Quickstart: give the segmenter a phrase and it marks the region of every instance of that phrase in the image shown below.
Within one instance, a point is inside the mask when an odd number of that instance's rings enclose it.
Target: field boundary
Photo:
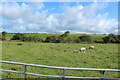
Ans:
[[[18,73],[24,74],[23,78],[27,78],[27,75],[33,75],[47,77],[53,77],[65,79],[65,78],[69,78],[82,79],[99,79],[106,80],[104,79],[116,80],[120,80],[117,78],[108,78],[104,77],[106,76],[106,73],[107,71],[120,72],[120,69],[103,69],[89,68],[81,68],[67,67],[62,67],[52,66],[40,65],[34,64],[22,63],[18,62],[6,61],[0,61],[0,63],[5,63],[12,64],[23,65],[24,72],[18,71],[9,70],[1,69],[0,70],[1,71],[9,72]],[[27,72],[27,66],[41,67],[46,68],[61,69],[63,70],[63,75],[61,76],[51,75],[47,75],[41,74],[31,73]],[[80,70],[95,71],[102,71],[103,72],[102,77],[80,77],[70,76],[66,76],[66,71],[68,70]]]

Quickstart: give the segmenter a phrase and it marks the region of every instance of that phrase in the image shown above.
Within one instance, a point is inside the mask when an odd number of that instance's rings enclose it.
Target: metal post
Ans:
[[[104,69],[103,73],[103,77],[102,80],[104,80],[104,79],[106,75],[107,70],[106,72]]]
[[[24,65],[24,78],[26,79],[27,78],[26,71],[26,65]]]
[[[63,69],[63,75],[62,80],[64,80],[66,73],[66,69]]]

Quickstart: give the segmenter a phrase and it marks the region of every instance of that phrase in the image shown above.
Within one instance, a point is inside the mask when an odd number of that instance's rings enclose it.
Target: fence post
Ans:
[[[62,80],[64,80],[66,73],[66,69],[63,69],[63,75]]]
[[[26,79],[27,78],[26,69],[26,65],[22,65],[24,66],[24,78]]]
[[[102,80],[104,80],[105,76],[106,76],[106,72],[108,71],[104,70],[103,72],[103,76]]]

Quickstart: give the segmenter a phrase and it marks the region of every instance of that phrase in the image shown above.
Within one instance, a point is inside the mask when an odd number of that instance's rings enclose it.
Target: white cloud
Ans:
[[[21,9],[17,3],[12,3],[10,4],[6,4],[2,5],[1,3],[2,9],[2,11],[0,13],[2,12],[2,16],[6,17],[4,18],[12,19],[16,19],[20,17],[21,15],[21,11],[20,13]]]
[[[26,4],[24,3],[21,4],[23,5],[19,5],[18,3],[13,2],[11,3],[5,3],[0,5],[1,8],[0,9],[1,12],[0,12],[2,15],[4,17],[8,19],[12,19],[13,20],[23,17],[23,18],[27,18],[28,16],[31,17],[29,16],[34,16],[34,11],[37,11],[44,7],[43,3],[39,3],[35,2]]]
[[[37,2],[31,2],[33,3],[29,3],[30,7],[32,7],[34,9],[39,10],[43,8],[44,7],[43,3]]]
[[[25,31],[25,27],[23,26],[17,26],[12,29],[15,30],[19,32],[24,32]]]
[[[51,22],[51,26],[55,29],[61,31],[69,30],[76,33],[84,32],[89,33],[109,33],[113,32],[111,33],[116,33],[116,30],[118,27],[117,21],[114,19],[112,19],[108,18],[108,13],[100,14],[97,15],[96,12],[98,9],[101,9],[105,7],[100,8],[102,7],[100,6],[104,4],[92,3],[94,4],[92,4],[88,6],[84,6],[84,7],[81,5],[74,6],[72,7],[66,6],[64,13],[60,14],[51,14],[48,18],[50,24]],[[50,18],[51,17],[53,18]]]
[[[62,9],[64,10],[63,13],[52,13],[47,16],[50,10],[56,9],[54,8],[43,10],[41,9],[45,7],[46,6],[42,3],[35,2],[33,3],[23,3],[20,5],[17,3],[9,3],[1,4],[0,6],[2,6],[2,11],[0,8],[0,14],[4,14],[1,16],[5,18],[8,20],[10,26],[10,24],[12,25],[12,29],[7,27],[7,29],[3,27],[3,29],[9,30],[10,32],[14,31],[13,32],[17,31],[18,32],[46,32],[57,33],[61,33],[68,30],[72,33],[117,33],[118,29],[118,25],[116,20],[114,19],[109,18],[109,13],[100,14],[96,14],[97,10],[101,10],[105,8],[106,4],[104,3],[97,3],[97,2],[90,4],[92,5],[84,6],[80,4],[78,4],[75,6],[63,5]],[[104,7],[102,7],[103,5]]]
[[[23,19],[19,18],[20,19],[12,20],[11,19],[11,23],[14,24],[25,24],[25,21]]]

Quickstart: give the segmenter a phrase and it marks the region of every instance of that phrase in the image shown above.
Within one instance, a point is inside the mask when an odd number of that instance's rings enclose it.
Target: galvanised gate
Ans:
[[[49,66],[42,65],[30,64],[17,62],[5,61],[0,61],[0,63],[5,63],[12,64],[23,65],[23,69],[24,71],[23,72],[19,71],[15,71],[11,70],[0,69],[0,71],[11,72],[15,73],[19,73],[24,74],[23,78],[27,78],[27,75],[33,75],[47,77],[53,77],[65,79],[66,78],[74,78],[77,79],[75,78],[80,79],[100,79],[105,80],[103,79],[116,80],[120,80],[120,78],[115,79],[113,78],[107,78],[105,77],[107,72],[107,71],[116,72],[120,72],[120,70],[118,69],[103,69],[89,68],[81,68],[67,67],[63,67]],[[47,75],[41,74],[31,73],[27,72],[27,66],[41,67],[46,68],[61,69],[63,70],[63,75],[62,76],[52,75]],[[68,70],[80,70],[95,71],[103,71],[102,77],[80,77],[70,76],[66,76],[67,69]]]

